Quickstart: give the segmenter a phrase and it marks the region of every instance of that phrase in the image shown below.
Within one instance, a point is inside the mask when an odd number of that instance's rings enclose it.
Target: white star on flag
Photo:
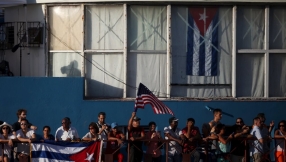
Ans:
[[[198,15],[200,15],[200,19],[198,20],[204,20],[202,21],[206,22],[206,18],[207,18],[209,17],[205,15],[207,14],[205,13],[201,14]]]
[[[91,154],[87,153],[87,157],[88,158],[84,159],[90,162],[95,159],[93,157],[94,153]]]

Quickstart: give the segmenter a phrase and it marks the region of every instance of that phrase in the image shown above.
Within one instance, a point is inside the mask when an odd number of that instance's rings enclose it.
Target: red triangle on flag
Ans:
[[[99,156],[101,156],[101,141],[97,141],[93,143],[93,144],[79,152],[70,156],[70,159],[76,162],[99,162]]]
[[[204,36],[206,31],[208,28],[210,24],[218,10],[218,8],[212,7],[190,7],[189,10],[190,13],[193,18],[193,19],[197,25],[201,35]]]

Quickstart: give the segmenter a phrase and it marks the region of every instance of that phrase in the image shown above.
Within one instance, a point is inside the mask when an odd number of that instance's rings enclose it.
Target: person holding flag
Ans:
[[[128,137],[130,141],[129,146],[129,162],[141,162],[143,154],[142,147],[142,141],[139,141],[143,139],[144,139],[145,135],[144,129],[141,127],[140,126],[140,118],[136,116],[136,112],[132,112],[131,118],[129,119],[128,126]]]

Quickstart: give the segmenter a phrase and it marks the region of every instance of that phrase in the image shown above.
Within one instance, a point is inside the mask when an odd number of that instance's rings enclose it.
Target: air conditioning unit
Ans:
[[[30,45],[35,44],[33,45],[39,44],[37,45],[43,44],[43,27],[29,27],[28,30],[28,38],[29,36],[28,44],[32,44]]]

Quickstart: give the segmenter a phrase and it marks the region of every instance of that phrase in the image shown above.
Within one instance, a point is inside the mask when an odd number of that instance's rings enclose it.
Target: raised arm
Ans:
[[[128,131],[130,131],[132,127],[132,123],[134,116],[135,118],[136,112],[132,112],[131,118],[129,119],[128,126]]]

